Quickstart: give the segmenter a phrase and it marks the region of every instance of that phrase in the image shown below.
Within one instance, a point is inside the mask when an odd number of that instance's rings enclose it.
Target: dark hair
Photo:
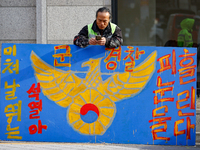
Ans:
[[[96,12],[96,17],[97,19],[98,12],[108,12],[110,16],[109,17],[110,20],[112,18],[111,13],[109,9],[110,8],[104,7],[99,8]]]

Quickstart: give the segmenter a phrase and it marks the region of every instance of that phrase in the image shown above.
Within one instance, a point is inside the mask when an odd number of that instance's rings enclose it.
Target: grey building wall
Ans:
[[[5,43],[9,42],[11,43],[15,42],[20,43],[35,43],[36,39],[36,12],[36,7],[35,0],[0,0],[0,43]]]
[[[36,41],[36,5],[35,0],[0,0],[0,65],[1,63],[1,44],[4,43],[35,43]]]
[[[111,8],[111,0],[0,0],[0,52],[1,50],[1,43],[31,43],[54,44],[72,44],[74,36],[80,31],[82,27],[94,21],[95,17],[96,10],[100,7],[105,6]],[[1,62],[1,54],[0,56],[0,64]]]
[[[95,19],[95,13],[98,8],[104,6],[108,6],[109,8],[111,4],[111,0],[61,0],[57,1],[53,0],[47,0],[47,27],[46,25],[47,29],[46,28],[47,34],[47,43],[59,44],[72,44],[73,38],[81,29],[84,26],[88,24],[93,22]]]

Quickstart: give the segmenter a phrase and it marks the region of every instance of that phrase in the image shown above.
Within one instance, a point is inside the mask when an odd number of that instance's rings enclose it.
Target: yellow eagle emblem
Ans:
[[[93,135],[103,135],[107,129],[111,124],[115,116],[116,111],[115,102],[126,99],[127,98],[132,97],[141,92],[152,76],[155,70],[157,52],[155,51],[150,54],[142,63],[134,68],[132,72],[116,72],[112,74],[109,78],[103,81],[101,76],[102,74],[100,68],[101,58],[95,59],[91,59],[88,61],[83,63],[81,67],[89,66],[89,70],[88,70],[85,78],[81,78],[75,75],[77,72],[69,70],[68,71],[64,71],[54,67],[48,64],[42,60],[32,51],[31,56],[32,66],[34,70],[36,79],[40,84],[43,94],[49,99],[53,101],[60,106],[65,108],[69,106],[67,113],[67,118],[68,122],[72,127],[76,132],[77,130],[80,134]]]

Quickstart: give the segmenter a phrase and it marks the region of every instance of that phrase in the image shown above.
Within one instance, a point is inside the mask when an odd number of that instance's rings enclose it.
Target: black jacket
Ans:
[[[121,29],[117,26],[116,27],[115,31],[112,35],[110,24],[109,22],[108,26],[103,30],[100,30],[97,25],[95,20],[92,27],[92,30],[98,34],[98,35],[102,35],[101,36],[106,38],[106,42],[105,46],[109,48],[114,48],[119,46],[122,45],[123,42]],[[88,28],[87,24],[86,26],[84,26],[80,32],[74,37],[74,41],[73,41],[75,45],[82,47],[85,47],[89,45]]]

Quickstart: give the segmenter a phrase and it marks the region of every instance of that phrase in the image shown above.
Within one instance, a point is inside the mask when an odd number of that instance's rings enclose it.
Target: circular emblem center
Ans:
[[[88,123],[92,123],[96,121],[98,119],[99,115],[99,110],[96,105],[89,103],[84,105],[83,105],[80,110],[81,119],[85,122]]]

